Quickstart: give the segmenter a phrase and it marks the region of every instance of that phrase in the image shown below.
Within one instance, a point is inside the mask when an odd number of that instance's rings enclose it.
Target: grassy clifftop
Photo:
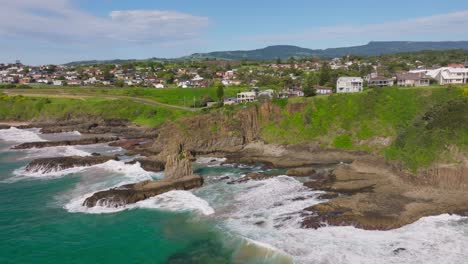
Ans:
[[[140,125],[144,125],[153,127],[158,126],[169,120],[174,120],[183,115],[190,115],[191,113],[181,110],[177,110],[138,103],[130,100],[109,100],[96,98],[80,99],[50,98],[13,96],[0,95],[0,120],[30,121],[31,120],[61,120],[75,118],[97,117],[104,118],[117,118],[126,119]]]
[[[405,89],[388,88],[373,90],[360,94],[335,95],[310,99],[300,99],[275,102],[281,109],[279,115],[272,119],[264,120],[262,134],[263,139],[270,143],[295,144],[311,141],[319,141],[322,146],[349,149],[366,150],[383,154],[390,159],[402,160],[410,168],[414,170],[421,167],[427,166],[440,159],[448,146],[452,145],[466,150],[468,143],[467,117],[468,113],[468,88]]]

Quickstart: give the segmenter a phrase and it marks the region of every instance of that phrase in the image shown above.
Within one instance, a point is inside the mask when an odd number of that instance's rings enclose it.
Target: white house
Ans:
[[[160,89],[165,88],[165,85],[160,83],[152,85],[156,88]]]
[[[256,100],[256,96],[257,96],[256,92],[242,92],[237,94],[237,102],[239,103],[252,102]]]
[[[468,68],[453,68],[445,67],[440,69],[432,70],[428,71],[427,74],[428,75],[436,80],[440,85],[459,84],[467,84],[468,82]]]
[[[337,82],[337,90],[336,88],[337,93],[347,93],[362,92],[363,90],[363,84],[364,80],[360,77],[340,77]]]
[[[55,86],[59,86],[63,85],[63,81],[61,80],[53,80],[53,85]]]

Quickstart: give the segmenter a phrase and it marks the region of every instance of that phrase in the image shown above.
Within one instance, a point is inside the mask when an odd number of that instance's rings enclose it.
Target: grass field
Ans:
[[[217,100],[216,89],[211,87],[207,88],[189,88],[185,89],[181,88],[168,88],[164,89],[146,88],[111,88],[89,87],[74,87],[33,86],[33,89],[11,89],[12,91],[17,90],[23,93],[40,94],[59,94],[82,95],[91,95],[126,96],[149,99],[165,104],[190,107],[196,102],[205,99]],[[224,90],[225,97],[235,97],[237,93],[249,89],[245,86],[241,86],[237,87],[226,87]]]
[[[181,110],[177,110],[138,103],[128,100],[110,100],[95,98],[89,98],[85,100],[60,98],[38,98],[18,96],[6,96],[4,95],[0,97],[0,120],[12,120],[19,121],[64,119],[89,117],[114,118],[121,118],[130,120],[137,124],[155,127],[160,125],[168,120],[174,120],[181,116],[189,115],[193,113]]]

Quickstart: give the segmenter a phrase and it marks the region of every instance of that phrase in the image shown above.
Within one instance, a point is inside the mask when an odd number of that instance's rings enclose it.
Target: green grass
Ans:
[[[358,94],[335,94],[327,97],[305,98],[289,100],[288,104],[306,104],[302,111],[291,113],[284,111],[272,121],[265,121],[263,125],[262,134],[263,139],[270,143],[291,144],[299,144],[312,141],[318,141],[322,146],[327,147],[361,150],[368,149],[385,155],[391,159],[402,160],[410,169],[415,169],[429,165],[440,158],[440,154],[449,143],[461,147],[467,146],[468,128],[463,127],[460,123],[468,124],[468,108],[463,104],[453,104],[454,100],[468,100],[468,93],[467,88],[455,87],[431,87],[430,89],[418,88],[420,89],[393,88],[377,89]],[[436,123],[438,128],[428,129],[426,124],[420,119],[431,111],[440,118]],[[369,139],[397,138],[392,146],[379,145],[369,146]],[[451,105],[457,108],[450,110],[445,109]],[[286,108],[281,104],[281,109]],[[456,123],[455,127],[449,126]]]
[[[16,96],[5,96],[0,96],[0,120],[14,120],[18,121],[41,120],[52,120],[69,119],[75,117],[81,118],[85,117],[120,118],[130,120],[136,124],[155,127],[160,125],[168,120],[174,120],[181,116],[191,114],[185,111],[165,108],[141,104],[128,100],[111,100],[92,98],[84,100],[74,99],[52,98],[39,98]]]
[[[173,105],[191,107],[195,101],[198,101],[208,97],[213,100],[217,100],[216,89],[211,87],[207,88],[189,88],[185,89],[181,88],[168,88],[164,89],[146,88],[111,88],[89,87],[59,87],[43,86],[39,87],[35,86],[33,88],[23,92],[35,94],[58,93],[58,94],[63,93],[75,95],[91,95],[122,96],[126,96],[149,99],[154,100],[161,103]],[[244,86],[239,86],[237,87],[226,87],[224,93],[226,97],[236,97],[237,93],[248,89]]]

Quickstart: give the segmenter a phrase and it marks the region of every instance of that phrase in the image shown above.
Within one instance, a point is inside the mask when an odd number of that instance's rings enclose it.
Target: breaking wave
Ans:
[[[8,129],[4,129],[0,130],[0,140],[2,140],[8,142],[17,143],[36,142],[43,141],[47,141],[39,136],[39,129],[20,129],[13,127],[12,127]]]
[[[214,214],[214,209],[210,207],[209,203],[188,191],[172,191],[132,204],[119,207],[101,205],[89,208],[82,205],[85,199],[94,194],[92,193],[86,194],[74,199],[63,207],[70,212],[75,213],[104,214],[107,213],[114,213],[126,210],[139,209],[157,209],[176,212],[191,211],[204,215],[210,215]]]

